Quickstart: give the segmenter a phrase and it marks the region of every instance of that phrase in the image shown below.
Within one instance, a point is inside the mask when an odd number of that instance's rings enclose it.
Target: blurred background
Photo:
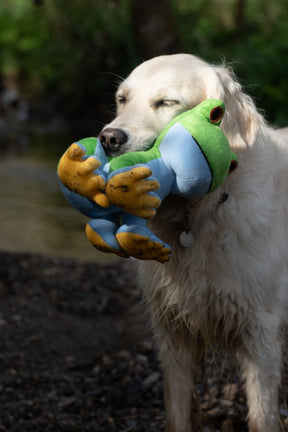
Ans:
[[[112,118],[114,111],[114,92],[118,84],[137,64],[156,55],[183,52],[193,53],[210,62],[231,64],[246,92],[253,96],[268,121],[280,127],[287,125],[288,67],[288,7],[287,0],[198,0],[22,0],[1,0],[0,7],[0,199],[1,203],[0,224],[0,249],[5,251],[38,252],[49,255],[74,257],[87,260],[111,260],[111,257],[97,252],[87,241],[84,232],[85,218],[68,205],[58,189],[56,178],[57,161],[67,147],[75,140],[91,135],[96,136],[103,125]]]

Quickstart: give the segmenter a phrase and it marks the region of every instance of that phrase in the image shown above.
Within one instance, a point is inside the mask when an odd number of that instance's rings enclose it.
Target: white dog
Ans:
[[[190,432],[196,424],[191,415],[195,375],[208,347],[225,349],[235,354],[245,379],[249,409],[249,432],[276,432],[281,430],[278,402],[278,394],[281,381],[281,369],[284,332],[288,318],[288,237],[286,229],[288,218],[288,134],[270,128],[256,109],[250,97],[245,94],[231,72],[223,66],[211,66],[193,55],[159,56],[143,63],[121,84],[117,92],[117,117],[102,130],[101,138],[107,152],[113,155],[150,147],[160,132],[174,116],[193,107],[208,97],[222,99],[227,107],[222,127],[239,159],[239,166],[216,191],[200,200],[188,200],[171,196],[166,199],[151,222],[151,227],[157,235],[172,246],[172,259],[164,265],[150,261],[138,262],[139,280],[149,308],[164,373],[167,420],[167,432]],[[189,247],[181,246],[179,235],[188,230]]]

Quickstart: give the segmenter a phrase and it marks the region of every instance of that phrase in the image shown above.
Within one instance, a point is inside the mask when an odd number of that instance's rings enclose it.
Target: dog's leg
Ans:
[[[192,432],[194,426],[192,416],[193,397],[195,392],[194,384],[198,362],[200,356],[196,341],[191,340],[191,337],[183,337],[182,331],[176,332],[169,335],[165,333],[160,343],[160,348],[159,355],[162,365],[164,376],[164,387],[166,415],[166,432]]]
[[[279,413],[279,389],[281,381],[282,352],[280,338],[279,334],[271,335],[268,341],[266,333],[265,337],[253,341],[250,346],[252,349],[243,349],[239,355],[239,359],[240,363],[246,383],[247,400],[249,412],[249,432],[278,432],[283,431]]]

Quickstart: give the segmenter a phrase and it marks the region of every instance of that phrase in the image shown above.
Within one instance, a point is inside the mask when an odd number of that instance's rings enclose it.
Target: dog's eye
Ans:
[[[155,101],[153,105],[155,109],[158,109],[164,107],[170,107],[175,105],[179,105],[179,102],[175,100],[161,99],[156,101]]]
[[[121,105],[125,104],[127,100],[125,96],[123,95],[117,95],[116,100],[117,98],[117,103]]]

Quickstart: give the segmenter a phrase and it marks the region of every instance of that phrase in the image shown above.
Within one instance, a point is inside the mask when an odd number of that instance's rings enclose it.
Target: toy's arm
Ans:
[[[78,194],[94,201],[99,205],[103,207],[109,207],[110,204],[108,199],[104,193],[106,185],[106,180],[102,174],[96,174],[95,171],[102,164],[99,160],[92,156],[88,157],[84,146],[82,147],[74,142],[62,156],[58,165],[58,175],[64,186],[68,189]]]
[[[93,201],[66,188],[58,175],[58,183],[61,191],[66,199],[73,207],[86,216],[90,218],[100,217],[105,216],[108,212],[112,211],[111,207],[108,209],[98,205]]]
[[[108,179],[105,193],[111,203],[119,207],[126,212],[144,218],[152,218],[155,214],[155,209],[160,206],[160,199],[152,192],[159,188],[159,182],[150,177],[152,173],[150,169],[144,165],[129,167],[117,170],[110,175]]]

